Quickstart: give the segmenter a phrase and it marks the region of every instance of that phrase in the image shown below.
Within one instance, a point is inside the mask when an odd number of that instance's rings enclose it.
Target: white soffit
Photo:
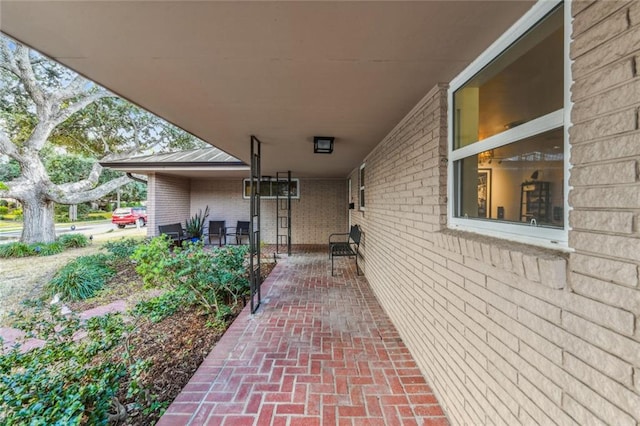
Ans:
[[[53,58],[245,162],[249,162],[249,136],[254,133],[262,142],[263,174],[289,170],[299,177],[345,177],[388,133],[437,82],[448,82],[532,6],[533,1],[323,2],[109,1],[0,1],[0,30]],[[312,154],[314,135],[336,137],[333,155]]]

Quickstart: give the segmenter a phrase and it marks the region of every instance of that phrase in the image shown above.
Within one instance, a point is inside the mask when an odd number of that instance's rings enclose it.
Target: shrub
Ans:
[[[64,300],[83,300],[92,297],[98,291],[104,287],[107,279],[114,275],[115,271],[109,264],[109,256],[105,254],[97,254],[89,256],[82,256],[72,261],[63,267],[46,286],[47,292],[51,295],[59,293]]]
[[[0,245],[0,257],[5,258],[15,258],[31,256],[36,254],[31,246],[27,244],[20,242],[14,242],[12,243],[4,244]]]
[[[33,254],[43,256],[47,256],[56,254],[60,253],[64,250],[64,246],[58,241],[50,243],[44,243],[40,244],[36,243],[30,245]]]
[[[9,213],[9,208],[6,206],[0,206],[0,214],[4,215]]]
[[[172,283],[173,276],[170,273],[170,263],[172,259],[170,238],[166,235],[156,237],[137,247],[131,257],[137,264],[135,270],[142,278],[144,283],[149,286],[158,286]]]
[[[104,244],[104,247],[111,253],[115,256],[119,258],[130,258],[133,254],[136,251],[137,247],[141,245],[141,241],[131,238],[127,239],[123,238],[115,241],[109,241]]]
[[[245,258],[248,251],[248,246],[228,246],[219,248],[214,251],[213,260],[214,273],[218,285],[224,287],[235,304],[238,299],[249,293],[249,281],[247,275],[247,270],[245,264]]]
[[[185,299],[190,303],[200,305],[208,314],[214,314],[218,318],[223,318],[231,313],[231,307],[238,303],[239,299],[248,289],[249,282],[246,278],[246,269],[244,265],[244,257],[247,251],[247,246],[225,247],[212,253],[204,251],[201,242],[184,244],[181,249],[177,249],[175,255],[170,263],[169,268],[176,276],[177,287],[185,292],[189,296]]]
[[[109,353],[123,341],[125,326],[120,315],[110,315],[89,319],[85,324],[75,315],[61,315],[59,308],[54,305],[46,313],[44,305],[34,304],[36,314],[31,316],[19,316],[16,323],[31,336],[45,340],[44,347],[21,353],[18,346],[6,353],[0,352],[0,423],[9,425],[28,424],[32,425],[107,424],[109,417],[109,411],[117,393],[119,382],[127,373],[127,366],[123,355],[114,356]],[[81,332],[86,332],[88,337],[75,341],[74,337]]]
[[[3,207],[8,207],[9,205],[8,201],[3,199],[0,199],[0,206]]]
[[[58,238],[58,242],[60,242],[64,248],[78,248],[88,246],[89,240],[85,235],[76,233],[74,234],[64,234]]]
[[[137,262],[136,270],[141,276],[146,284],[168,286],[173,291],[177,291],[184,303],[201,306],[209,314],[215,314],[217,318],[224,318],[231,312],[231,308],[247,293],[249,286],[244,259],[248,249],[246,246],[232,246],[218,249],[213,252],[204,251],[202,242],[184,243],[182,247],[175,248],[173,255],[170,250],[170,239],[166,236],[160,236],[137,248],[131,258]],[[141,306],[141,312],[157,311],[156,307],[152,304]]]

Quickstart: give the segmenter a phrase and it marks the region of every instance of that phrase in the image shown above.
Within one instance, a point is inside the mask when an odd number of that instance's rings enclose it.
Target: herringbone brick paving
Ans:
[[[252,316],[246,308],[215,347],[157,425],[446,425],[447,421],[435,397],[389,319],[377,302],[365,278],[356,276],[352,259],[342,258],[337,261],[337,276],[331,277],[325,246],[296,247],[296,254],[280,261],[262,287],[263,300],[258,312]]]

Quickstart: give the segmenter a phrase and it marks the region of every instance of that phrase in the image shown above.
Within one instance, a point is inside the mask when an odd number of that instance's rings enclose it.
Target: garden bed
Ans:
[[[33,354],[54,352],[60,348],[75,348],[82,345],[82,350],[71,350],[82,354],[85,367],[74,373],[74,368],[56,368],[73,376],[67,381],[77,381],[81,389],[75,392],[85,396],[80,406],[62,419],[71,420],[81,419],[81,423],[88,424],[97,421],[89,414],[102,409],[112,424],[145,425],[153,424],[178,394],[243,307],[242,298],[227,296],[227,301],[237,300],[220,315],[206,309],[206,305],[186,296],[177,303],[172,297],[175,287],[150,286],[136,270],[142,261],[134,262],[123,258],[110,264],[114,270],[103,290],[90,299],[64,303],[74,312],[82,312],[118,301],[125,301],[130,308],[126,314],[106,318],[98,336],[91,336],[91,320],[84,324],[80,322],[75,325],[66,317],[56,323],[56,313],[48,314],[48,322],[31,323],[35,336],[48,341],[45,350],[34,349]],[[58,371],[39,373],[38,383],[24,382],[32,371],[38,371],[38,365],[28,364],[24,355],[12,354],[12,358],[5,354],[0,359],[0,374],[26,373],[4,388],[0,385],[0,398],[9,401],[13,398],[22,402],[27,418],[40,419],[50,423],[57,418],[38,405],[52,406],[52,411],[61,410],[69,404],[69,394],[56,399],[49,387],[63,386],[68,388],[69,383],[56,384]],[[106,408],[91,400],[91,380],[107,380],[98,393],[111,389],[110,406]],[[89,332],[89,337],[77,342],[71,342],[70,338],[43,336],[53,325],[59,330],[80,327],[71,336]],[[185,266],[187,270],[196,266],[200,255],[198,251],[184,252],[183,258],[197,263]],[[165,266],[188,282],[183,269],[177,270],[170,257]],[[0,423],[6,421],[18,423],[25,419],[14,412],[4,419],[0,413]],[[263,276],[267,276],[275,264],[262,264]],[[16,385],[22,389],[23,395],[11,394]],[[104,345],[97,353],[93,353],[92,345]],[[86,377],[81,375],[91,368],[98,369]],[[52,364],[51,360],[43,356],[43,363]],[[136,305],[145,307],[132,309]]]

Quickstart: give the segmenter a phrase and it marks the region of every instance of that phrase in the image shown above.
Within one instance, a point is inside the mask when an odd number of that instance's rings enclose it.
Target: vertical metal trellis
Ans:
[[[250,268],[251,312],[255,313],[260,306],[261,298],[261,285],[262,281],[260,267],[260,193],[261,171],[261,159],[260,157],[261,143],[256,136],[251,135],[251,168],[250,191],[250,233],[249,237],[250,259]]]
[[[287,178],[286,183],[279,177],[285,174],[284,172],[277,172],[276,175],[277,188],[276,195],[276,213],[277,223],[276,230],[277,234],[276,239],[276,253],[280,253],[280,249],[286,247],[288,255],[291,255],[291,204],[292,188],[291,171],[287,171],[286,173]],[[287,189],[285,191],[281,191],[282,187]],[[281,196],[281,194],[286,194],[286,196]]]

